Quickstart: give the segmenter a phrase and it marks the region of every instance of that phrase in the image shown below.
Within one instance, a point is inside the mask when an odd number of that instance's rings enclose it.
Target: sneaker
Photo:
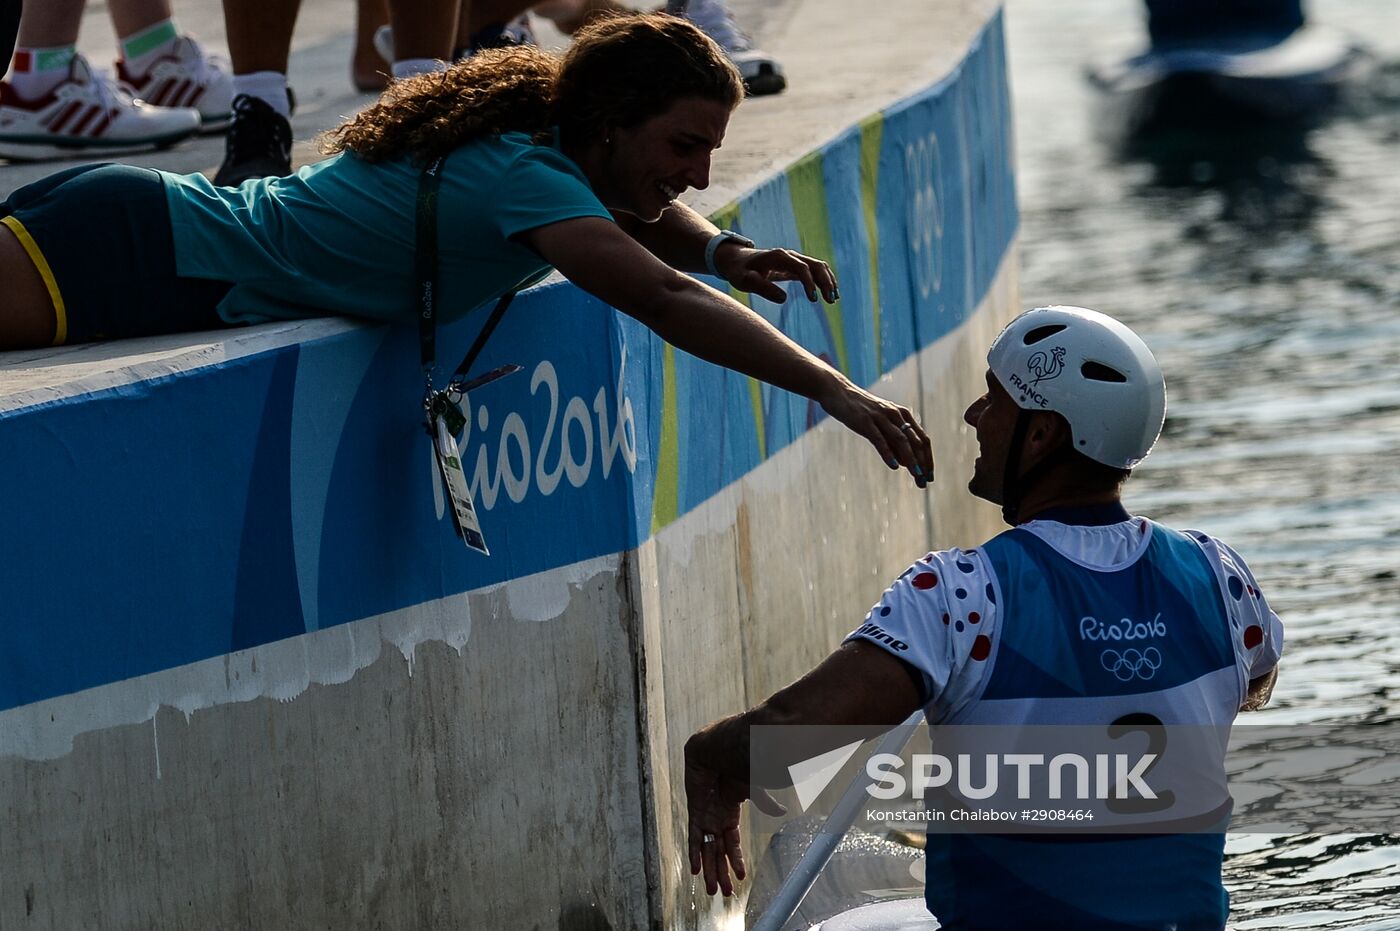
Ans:
[[[130,92],[105,74],[95,71],[81,55],[74,55],[68,77],[42,98],[32,101],[23,100],[7,82],[0,82],[0,157],[16,160],[38,160],[67,157],[94,157],[167,147],[194,134],[199,128],[199,114],[193,109],[155,107],[134,98]]]
[[[384,61],[392,65],[395,59],[392,25],[383,25],[376,29],[373,38],[373,44],[376,51]]]
[[[740,72],[748,96],[759,96],[779,93],[786,88],[786,79],[780,64],[770,55],[754,47],[750,38],[740,30],[725,0],[672,0],[668,5],[669,12],[686,17],[720,45]]]
[[[291,154],[292,134],[289,121],[261,99],[245,94],[238,94],[232,101],[233,117],[227,132],[225,158],[214,178],[215,185],[236,186],[252,178],[289,175],[291,171]]]
[[[523,13],[515,19],[503,24],[495,24],[484,27],[471,36],[470,42],[466,49],[457,50],[456,59],[460,60],[475,51],[490,48],[501,48],[522,45],[538,45],[536,37],[527,14]]]
[[[144,76],[137,78],[128,71],[125,61],[119,60],[116,64],[117,78],[130,86],[135,96],[155,107],[191,107],[199,111],[202,132],[218,132],[227,128],[232,118],[233,83],[230,66],[223,59],[206,54],[201,46],[192,37],[182,36],[177,41],[172,52],[155,63]]]
[[[527,14],[522,14],[508,23],[484,27],[472,36],[469,45],[454,49],[452,55],[454,63],[469,57],[472,52],[480,49],[538,44]],[[375,49],[384,60],[391,63],[395,61],[395,54],[392,25],[384,25],[376,30],[373,39]]]

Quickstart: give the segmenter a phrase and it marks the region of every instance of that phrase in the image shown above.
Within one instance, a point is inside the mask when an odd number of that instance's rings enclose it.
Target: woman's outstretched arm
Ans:
[[[736,301],[670,267],[615,224],[600,218],[577,218],[529,230],[520,237],[575,284],[646,325],[664,339],[691,354],[817,401],[829,414],[869,441],[890,467],[907,467],[921,486],[934,475],[930,441],[912,414],[905,408],[872,395],[789,339],[756,313]],[[795,280],[791,271],[780,269],[766,280]]]
[[[800,281],[809,300],[816,301],[819,294],[830,303],[838,298],[836,278],[827,263],[791,250],[746,247],[733,239],[720,244],[714,254],[716,269],[726,281],[739,290],[757,294],[776,303],[784,302],[787,294],[775,282],[783,280]],[[658,221],[647,223],[623,213],[615,215],[619,226],[667,265],[684,272],[709,272],[704,257],[706,247],[719,230],[713,223],[687,206],[677,202],[667,209]]]

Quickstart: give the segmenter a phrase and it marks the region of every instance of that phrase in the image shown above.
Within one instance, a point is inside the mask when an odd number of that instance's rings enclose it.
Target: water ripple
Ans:
[[[1027,303],[1082,303],[1120,316],[1150,341],[1166,372],[1171,407],[1163,439],[1127,488],[1132,510],[1221,535],[1246,556],[1288,629],[1288,645],[1273,706],[1254,720],[1289,725],[1400,721],[1400,278],[1400,173],[1395,170],[1400,131],[1400,5],[1390,0],[1336,0],[1312,6],[1314,17],[1364,37],[1381,63],[1372,78],[1351,90],[1340,112],[1327,124],[1289,138],[1228,140],[1196,155],[1182,146],[1147,157],[1108,144],[1100,106],[1081,74],[1093,51],[1078,42],[1045,41],[1051,35],[1101,36],[1105,45],[1129,42],[1141,32],[1141,5],[1117,0],[1011,1],[1008,20],[1020,161],[1022,294]],[[1226,877],[1233,897],[1233,928],[1400,929],[1400,835],[1281,835],[1235,834],[1227,846]],[[1346,778],[1400,781],[1400,762],[1384,761]]]

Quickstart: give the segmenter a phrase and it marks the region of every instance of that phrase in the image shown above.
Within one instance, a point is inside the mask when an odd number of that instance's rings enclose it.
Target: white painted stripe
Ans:
[[[601,575],[617,575],[623,556],[618,552],[457,595],[295,637],[0,712],[0,756],[49,761],[71,753],[74,739],[82,734],[153,721],[160,707],[170,706],[189,716],[204,709],[265,698],[291,702],[312,686],[344,683],[379,659],[386,643],[401,652],[411,671],[415,652],[422,643],[444,643],[461,654],[473,631],[469,597],[503,591],[512,621],[545,623],[559,620],[576,591]]]
[[[220,364],[253,355],[374,325],[338,318],[326,318],[313,320],[280,322],[204,335],[203,342],[190,334],[176,334],[133,341],[82,344],[74,346],[9,352],[0,357],[0,413]]]

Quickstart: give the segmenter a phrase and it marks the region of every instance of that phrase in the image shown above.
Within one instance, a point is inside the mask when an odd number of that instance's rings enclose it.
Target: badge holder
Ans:
[[[468,547],[485,555],[489,554],[462,464],[456,438],[466,424],[469,392],[507,375],[520,371],[522,367],[515,364],[503,365],[474,379],[467,379],[466,375],[516,294],[514,289],[499,299],[479,334],[444,389],[434,388],[437,269],[437,194],[444,157],[439,157],[427,166],[420,180],[417,199],[416,250],[415,260],[420,299],[420,354],[425,380],[423,404],[426,431],[432,440],[439,472],[450,501],[455,531]]]
[[[466,383],[454,380],[446,388],[433,390],[430,382],[424,401],[427,430],[434,443],[435,455],[444,487],[451,503],[455,531],[468,547],[485,555],[489,555],[464,471],[456,438],[466,425],[467,416],[463,411],[470,411],[469,391],[502,377],[520,371],[522,366],[508,363]]]

